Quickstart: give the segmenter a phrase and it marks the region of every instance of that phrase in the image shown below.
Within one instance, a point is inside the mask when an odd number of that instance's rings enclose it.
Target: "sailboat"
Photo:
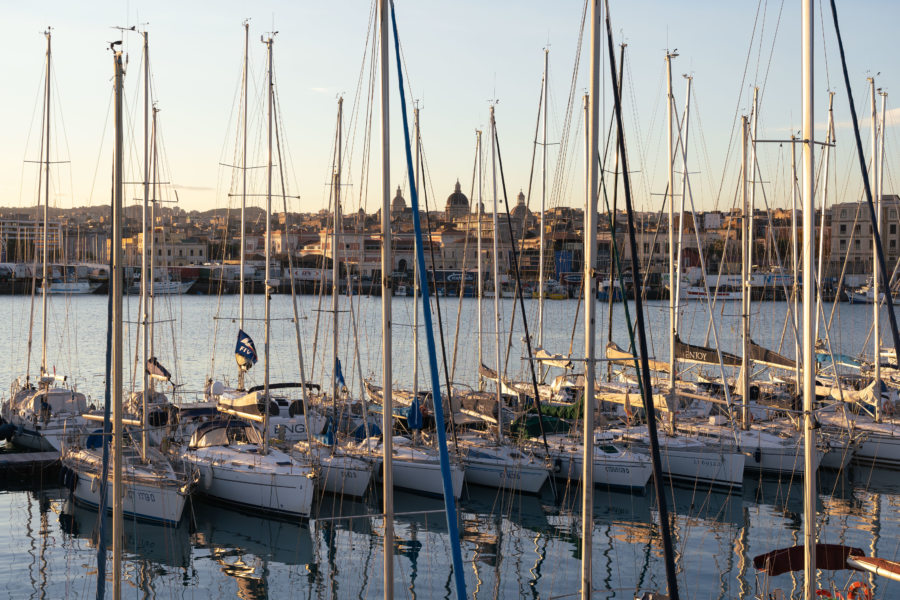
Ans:
[[[272,64],[274,39],[271,35],[263,40],[267,49],[268,149],[266,207],[266,291],[265,295],[264,382],[259,397],[263,403],[262,415],[257,420],[261,422],[260,431],[242,414],[239,418],[217,419],[199,422],[187,420],[179,425],[178,440],[181,444],[171,450],[183,463],[185,471],[198,473],[199,491],[210,498],[254,510],[285,516],[306,518],[310,516],[317,475],[317,470],[307,461],[299,462],[286,453],[270,447],[268,437],[270,412],[269,354],[271,282],[271,215],[273,152],[274,87]],[[251,337],[240,330],[236,352],[238,363],[249,368],[257,362],[257,353]]]
[[[75,502],[94,507],[105,506],[114,512],[130,518],[167,524],[176,524],[181,519],[185,502],[191,488],[185,479],[176,474],[172,466],[159,450],[148,447],[146,435],[140,448],[126,431],[123,435],[123,424],[144,429],[145,422],[122,418],[123,409],[122,360],[124,352],[122,341],[123,317],[122,308],[123,286],[122,213],[123,181],[123,71],[120,51],[115,51],[115,95],[116,141],[115,184],[112,209],[113,225],[111,250],[110,325],[112,329],[110,340],[111,381],[107,381],[108,390],[107,399],[112,404],[113,424],[113,438],[112,451],[115,462],[110,472],[104,468],[104,429],[93,432],[82,442],[78,437],[64,448],[62,456],[63,481],[67,483]]]
[[[55,368],[50,370],[48,360],[48,329],[50,282],[48,220],[50,187],[51,47],[51,33],[49,29],[44,32],[46,39],[46,67],[43,112],[43,154],[40,161],[45,170],[43,180],[42,270],[41,283],[42,314],[41,329],[41,359],[39,375],[35,384],[31,381],[30,374],[17,378],[11,388],[10,398],[3,405],[0,414],[5,422],[0,431],[0,437],[9,438],[16,446],[37,451],[58,451],[62,448],[65,435],[79,431],[85,422],[80,415],[87,410],[87,402],[84,394],[78,392],[65,375],[57,374]],[[31,342],[29,338],[27,367],[30,371]]]
[[[269,394],[274,389],[295,389],[305,385],[304,392],[314,386],[307,382],[298,383],[284,382],[245,389],[244,382],[245,375],[257,361],[256,350],[251,337],[245,333],[245,291],[248,286],[240,285],[239,290],[239,330],[237,336],[235,355],[238,365],[238,382],[236,388],[229,388],[221,382],[211,382],[206,389],[206,400],[215,403],[221,413],[267,424],[266,437],[277,438],[290,443],[308,439],[311,434],[323,432],[326,418],[318,411],[308,411],[305,403],[300,400]],[[249,59],[249,22],[244,22],[244,64],[242,80],[242,139],[243,145],[241,166],[242,180],[240,223],[240,279],[244,282],[246,262],[246,227],[245,220],[247,193],[247,130]]]

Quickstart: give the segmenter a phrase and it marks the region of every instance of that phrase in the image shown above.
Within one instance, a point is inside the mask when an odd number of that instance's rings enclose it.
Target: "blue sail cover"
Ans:
[[[413,400],[410,406],[406,410],[406,416],[407,424],[410,429],[422,429],[423,425],[423,417],[418,396],[413,399]]]
[[[347,388],[345,381],[342,371],[341,364],[339,358],[335,357],[335,382],[342,388]]]
[[[242,330],[239,330],[235,351],[235,358],[240,368],[246,371],[256,364],[258,357],[252,338]]]

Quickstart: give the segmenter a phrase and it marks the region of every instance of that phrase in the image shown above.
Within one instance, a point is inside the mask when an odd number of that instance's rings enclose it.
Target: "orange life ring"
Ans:
[[[863,581],[854,581],[849,587],[847,593],[847,600],[871,600],[872,596],[869,588]]]

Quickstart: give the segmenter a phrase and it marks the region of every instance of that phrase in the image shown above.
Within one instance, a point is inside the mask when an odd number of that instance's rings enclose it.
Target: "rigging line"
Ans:
[[[605,16],[609,54],[610,73],[612,81],[617,123],[617,139],[620,147],[626,208],[634,285],[636,286],[635,303],[641,367],[640,373],[643,381],[642,397],[647,418],[647,425],[651,448],[654,484],[656,491],[660,533],[663,546],[668,592],[673,600],[679,600],[676,572],[672,554],[672,542],[669,527],[669,516],[661,469],[661,460],[657,432],[654,403],[651,394],[647,346],[645,336],[642,300],[640,292],[641,284],[640,268],[637,257],[637,250],[631,194],[624,140],[622,106],[616,77],[615,58],[608,0],[603,0],[607,11]]]
[[[723,189],[726,177],[729,171],[727,167],[732,150],[734,140],[735,132],[737,128],[738,116],[740,112],[740,107],[744,94],[744,89],[747,79],[747,74],[752,51],[753,41],[756,36],[756,31],[759,21],[760,11],[762,0],[759,0],[751,34],[750,44],[745,61],[744,69],[741,80],[738,96],[732,121],[732,125],[727,144],[723,170],[716,195],[716,205],[717,205]]]
[[[427,273],[422,279],[422,302],[426,332],[432,388],[433,407],[435,415],[445,502],[447,524],[450,536],[453,570],[458,600],[463,600],[466,596],[464,575],[455,501],[451,488],[449,472],[449,459],[444,428],[443,409],[435,344],[430,307],[428,300],[429,294]],[[393,29],[398,83],[401,101],[405,151],[408,176],[412,182],[414,172],[403,81],[403,75],[400,56],[399,36],[396,21],[396,11],[393,1],[391,0],[391,22]],[[411,200],[413,207],[413,219],[417,243],[416,256],[420,271],[425,272],[424,250],[422,246],[422,232],[418,208],[418,190],[411,185]],[[451,404],[450,420],[453,421]],[[455,427],[450,430],[455,431]]]
[[[435,290],[434,301],[436,308],[443,369],[445,378],[450,416],[449,425],[457,457],[459,457],[459,448],[455,423],[453,415],[452,389],[444,336],[440,297]],[[426,227],[429,237],[429,245],[432,267],[432,281],[436,291],[436,263],[434,251],[433,232],[429,215],[429,198],[426,185],[424,191],[425,215]],[[441,396],[440,387],[433,391],[437,396],[433,398],[434,405],[444,402]],[[427,271],[423,267],[419,276],[420,280],[429,278]],[[416,133],[420,150],[423,154],[421,138],[421,129]],[[413,179],[410,183],[410,195],[414,196],[412,190],[416,187]],[[396,39],[396,23],[395,25],[395,40],[399,61],[399,43]],[[423,258],[422,264],[424,265],[424,248],[422,248]],[[423,293],[423,304],[427,297]],[[412,178],[412,171],[407,175]],[[414,194],[418,197],[418,189]],[[418,306],[413,309],[418,311]],[[418,360],[417,355],[413,360]],[[436,374],[432,377],[437,379]],[[404,110],[404,120],[406,119]]]
[[[579,67],[581,58],[585,26],[588,10],[588,0],[585,0],[583,7],[576,47],[574,62],[570,82],[568,102],[564,119],[564,128],[561,136],[560,147],[551,188],[553,195],[550,201],[556,205],[561,204],[560,196],[564,187],[562,183],[569,147],[572,116],[574,109]]]
[[[860,169],[863,181],[866,199],[869,211],[870,220],[873,229],[874,249],[877,254],[878,272],[872,275],[880,278],[886,290],[885,297],[895,352],[894,365],[900,358],[900,334],[889,285],[890,281],[886,269],[886,264],[881,236],[877,225],[879,221],[875,211],[869,178],[860,137],[858,118],[855,108],[849,77],[842,38],[839,25],[835,0],[830,0],[832,15],[840,53],[842,69],[849,102]],[[873,156],[873,164],[877,157]],[[812,144],[812,139],[807,142]]]
[[[534,405],[538,414],[538,421],[545,451],[549,456],[549,448],[546,436],[537,379],[535,371],[535,361],[529,359],[535,357],[532,348],[521,285],[518,262],[516,252],[512,251],[513,269],[516,279],[516,284],[518,291],[518,301],[522,317],[528,358],[528,369],[530,373],[534,396]],[[500,171],[501,183],[506,211],[506,222],[511,244],[515,248],[515,239],[512,228],[503,166],[497,129],[495,124],[493,135],[496,146],[498,163]],[[555,486],[554,495],[558,495]],[[499,294],[499,290],[495,290],[495,294]],[[498,232],[494,231],[495,237]]]
[[[472,217],[471,204],[475,199],[475,187],[478,163],[477,140],[476,142],[476,150],[473,162],[472,177],[472,183],[470,187],[470,209],[467,215],[466,224],[466,236],[464,244],[462,266],[460,270],[461,276],[461,280],[457,310],[450,374],[450,379],[448,379],[448,389],[455,378],[457,359],[457,354],[462,307],[465,290],[467,286],[467,273],[466,268],[468,256],[468,247],[471,234],[471,223]],[[478,225],[480,229],[480,217]],[[480,214],[477,210],[475,214]]]

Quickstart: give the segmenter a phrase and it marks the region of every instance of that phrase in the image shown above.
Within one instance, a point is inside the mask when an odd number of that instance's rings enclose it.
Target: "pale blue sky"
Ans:
[[[217,164],[233,159],[235,104],[243,51],[242,19],[251,18],[251,68],[260,94],[264,54],[259,35],[276,28],[275,58],[285,140],[291,154],[291,191],[303,198],[292,207],[312,211],[325,206],[337,96],[343,92],[348,122],[362,64],[371,5],[363,0],[320,2],[184,2],[182,1],[4,3],[4,36],[0,36],[3,140],[0,150],[0,205],[33,205],[36,168],[22,163],[38,156],[45,26],[54,27],[54,160],[72,161],[54,171],[55,205],[108,204],[111,143],[111,59],[107,42],[122,37],[110,26],[149,23],[152,67],[168,171],[164,177],[179,186],[179,200],[185,209],[226,207],[230,175]],[[698,208],[712,208],[725,173],[719,208],[730,208],[736,176],[736,146],[725,161],[737,113],[747,112],[752,84],[764,85],[759,137],[784,137],[799,120],[799,6],[798,2],[612,1],[616,42],[628,42],[626,97],[630,165],[639,207],[657,209],[665,183],[664,51],[667,46],[680,51],[673,70],[679,111],[684,103],[684,72],[694,75],[690,168]],[[550,139],[557,142],[563,125],[582,7],[581,1],[398,1],[400,33],[414,98],[421,100],[424,142],[435,196],[441,207],[458,176],[468,195],[474,152],[474,129],[487,126],[489,98],[498,98],[497,117],[511,202],[528,177],[542,67],[542,48],[550,42]],[[900,11],[894,2],[839,1],[856,102],[868,114],[866,75],[881,71],[876,83],[890,92],[897,90],[895,60],[900,45],[893,29]],[[822,54],[821,20],[817,13],[817,123],[824,124],[828,82],[835,91],[836,121],[850,121],[829,13],[825,13],[827,76]],[[583,204],[583,145],[580,125],[581,97],[587,86],[587,33],[581,67],[576,76],[576,118],[568,154],[566,184],[554,197],[569,205]],[[851,130],[839,128],[836,172],[840,200],[857,198]],[[141,38],[125,35],[130,61],[126,87],[137,149],[141,136],[138,91]],[[769,203],[783,203],[786,196],[780,181],[788,148],[760,148],[764,178],[770,181]],[[406,183],[396,84],[392,85],[392,188]],[[360,202],[362,125],[349,143],[355,143],[347,208],[358,208]],[[366,210],[377,210],[378,164],[373,159]],[[885,191],[893,191],[890,166],[896,128],[888,131]],[[552,180],[558,148],[553,146],[549,160]],[[262,134],[258,115],[251,133],[253,141]],[[372,156],[377,157],[377,107]],[[888,98],[888,107],[900,104],[900,95]],[[139,178],[136,162],[129,177]],[[613,107],[607,100],[604,121]],[[261,193],[260,179],[251,191]]]

